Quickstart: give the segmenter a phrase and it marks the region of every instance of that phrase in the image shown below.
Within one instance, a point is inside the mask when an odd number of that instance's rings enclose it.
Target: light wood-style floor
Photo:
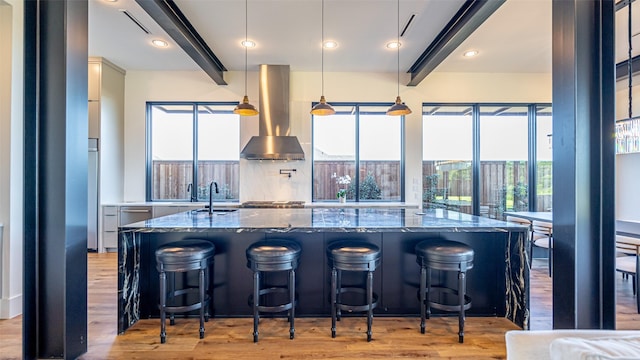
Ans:
[[[457,318],[433,318],[427,322],[427,335],[419,334],[419,318],[374,318],[373,342],[366,343],[366,322],[361,318],[346,318],[338,324],[338,336],[333,340],[330,335],[330,318],[296,318],[296,337],[293,341],[288,338],[288,325],[285,319],[263,319],[260,326],[260,343],[252,343],[252,319],[214,319],[206,324],[205,340],[198,339],[198,319],[177,319],[174,327],[168,327],[168,339],[166,344],[159,343],[159,324],[157,319],[142,320],[122,336],[116,335],[117,254],[93,254],[89,255],[89,349],[82,359],[286,359],[318,358],[337,359],[409,358],[420,357],[467,359],[496,359],[505,358],[504,332],[518,328],[506,319],[467,317],[464,344],[457,344]],[[551,284],[544,261],[535,261],[531,279],[532,329],[551,329]],[[630,283],[617,277],[618,292],[617,296],[618,310],[617,323],[619,329],[640,329],[640,317],[637,313]],[[0,359],[19,359],[21,355],[21,316],[8,320],[0,320]]]

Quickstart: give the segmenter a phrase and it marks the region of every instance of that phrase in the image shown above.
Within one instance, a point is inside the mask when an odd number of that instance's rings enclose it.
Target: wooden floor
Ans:
[[[334,359],[412,358],[416,357],[486,359],[505,358],[504,332],[516,328],[511,322],[501,318],[467,318],[464,344],[457,344],[457,318],[434,318],[428,321],[427,335],[419,334],[419,318],[374,318],[373,342],[366,343],[366,322],[361,318],[346,318],[338,324],[338,336],[333,340],[330,335],[330,318],[296,318],[296,340],[289,340],[287,322],[283,319],[262,319],[260,327],[260,343],[252,343],[252,319],[214,319],[206,324],[205,340],[198,339],[198,319],[177,319],[176,326],[168,327],[167,344],[160,344],[158,319],[142,320],[122,336],[116,335],[117,254],[93,254],[89,255],[89,351],[80,359],[276,359],[326,358]],[[544,261],[536,261],[531,275],[532,329],[551,329],[551,284]],[[617,323],[619,329],[640,329],[640,317],[637,313],[630,283],[618,277],[618,292],[617,296],[618,310]],[[21,316],[10,320],[0,320],[0,359],[21,359]]]

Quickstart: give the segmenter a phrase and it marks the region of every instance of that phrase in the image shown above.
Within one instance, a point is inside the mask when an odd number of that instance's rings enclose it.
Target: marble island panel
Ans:
[[[526,237],[527,227],[511,223],[440,209],[429,210],[388,208],[336,208],[258,209],[241,208],[234,211],[216,211],[211,215],[207,212],[189,211],[156,218],[119,227],[118,332],[122,333],[142,318],[157,317],[158,282],[154,254],[157,248],[168,242],[196,238],[212,241],[216,249],[214,268],[214,300],[216,317],[234,316],[252,316],[246,298],[252,291],[252,274],[246,266],[245,249],[254,242],[271,238],[283,238],[298,242],[303,249],[297,274],[298,286],[297,316],[328,316],[330,310],[327,301],[330,288],[326,280],[329,272],[325,254],[326,246],[334,241],[352,239],[374,243],[382,249],[382,264],[374,277],[374,290],[379,294],[380,306],[374,311],[377,316],[419,316],[419,302],[416,297],[420,268],[416,265],[414,248],[418,242],[433,239],[447,239],[466,243],[475,250],[474,268],[467,273],[468,292],[473,300],[472,308],[467,312],[468,316],[504,316],[523,328],[529,328],[529,273]]]
[[[189,211],[165,216],[127,225],[122,230],[146,232],[196,231],[269,231],[280,232],[284,231],[301,232],[362,232],[370,231],[374,232],[397,231],[405,232],[422,231],[442,231],[465,232],[525,231],[526,227],[512,223],[440,209],[421,210],[417,209],[373,208],[305,208],[301,209],[232,209],[218,209],[211,215],[205,211]]]

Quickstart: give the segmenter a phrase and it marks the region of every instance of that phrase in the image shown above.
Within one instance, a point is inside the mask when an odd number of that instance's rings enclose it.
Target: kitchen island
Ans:
[[[327,245],[335,240],[350,239],[367,241],[378,245],[382,252],[382,261],[374,276],[374,291],[379,294],[379,302],[375,312],[376,316],[419,316],[420,310],[418,296],[420,269],[417,263],[414,248],[418,242],[430,239],[444,239],[463,242],[475,250],[474,268],[467,273],[467,291],[473,302],[467,316],[495,316],[506,317],[520,327],[529,328],[529,270],[526,259],[526,227],[511,223],[439,209],[430,210],[370,208],[349,209],[331,208],[303,209],[219,209],[212,214],[200,211],[189,211],[131,224],[119,228],[118,265],[118,332],[123,333],[140,319],[158,316],[158,276],[155,266],[155,250],[165,243],[196,238],[211,241],[215,246],[215,262],[211,283],[214,288],[213,317],[250,317],[252,312],[248,299],[252,291],[252,271],[246,267],[245,249],[256,241],[272,238],[290,239],[299,243],[302,249],[300,264],[297,270],[297,293],[296,316],[329,317],[329,272],[325,251]],[[455,285],[455,274],[438,274],[434,273],[434,281],[445,281]],[[281,283],[280,273],[265,278],[270,283]],[[362,277],[345,277],[346,282],[361,282]]]

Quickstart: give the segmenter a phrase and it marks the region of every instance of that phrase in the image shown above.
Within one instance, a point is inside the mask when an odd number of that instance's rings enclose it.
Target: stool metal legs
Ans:
[[[431,280],[431,268],[422,265],[421,270],[420,295],[421,315],[420,331],[424,335],[426,327],[426,319],[430,319],[431,309],[431,303],[430,294],[432,293]],[[458,309],[459,331],[459,342],[463,344],[464,338],[464,323],[465,319],[466,293],[466,271],[458,271],[458,286],[457,290],[449,290],[458,296],[458,304],[454,307]],[[448,311],[452,310],[450,305],[446,305]]]
[[[160,337],[161,343],[166,343],[166,314],[165,310],[166,306],[166,273],[162,270],[159,275],[160,287],[159,285],[160,311],[161,329],[160,333]]]
[[[253,341],[258,343],[258,334],[259,312],[259,303],[260,295],[259,297],[260,281],[260,275],[259,271],[255,271],[253,275],[254,283],[253,307],[253,316],[254,322]]]
[[[370,342],[372,338],[372,331],[373,309],[372,305],[373,301],[373,272],[369,271],[367,275],[367,302],[368,306],[367,323],[367,341]]]
[[[421,318],[420,329],[421,333],[425,335],[426,319],[426,308],[427,304],[426,295],[427,270],[425,267],[421,267],[420,295]]]
[[[466,272],[458,272],[458,292],[460,308],[459,311],[459,343],[463,343],[464,339],[464,331],[465,311],[464,306],[465,302],[466,282]]]
[[[200,339],[203,339],[205,330],[204,326],[205,308],[205,273],[204,269],[199,269],[199,290],[200,312],[200,330],[199,328]]]
[[[276,312],[281,311],[285,311],[288,307],[288,321],[290,324],[290,339],[294,339],[295,333],[295,328],[294,324],[295,318],[295,270],[291,269],[289,272],[289,282],[288,286],[289,304],[274,306],[260,305],[260,294],[267,294],[273,291],[273,289],[261,289],[260,271],[254,271],[253,276],[254,281],[253,300],[253,318],[254,320],[253,341],[258,343],[259,337],[259,333],[258,329],[260,317],[260,311]]]
[[[348,306],[342,304],[340,296],[343,291],[353,291],[353,288],[342,288],[341,279],[341,271],[333,267],[331,273],[331,314],[332,318],[331,333],[332,338],[336,338],[336,323],[340,318],[341,308],[344,307],[349,310],[362,311],[367,311],[367,340],[369,343],[372,339],[372,327],[374,303],[373,284],[373,271],[367,271],[366,286],[365,292],[367,301],[367,305],[357,306]],[[361,291],[363,289],[357,289]]]
[[[161,343],[166,343],[166,325],[167,311],[169,315],[170,326],[175,324],[175,312],[185,312],[199,309],[199,337],[203,340],[205,331],[204,322],[208,321],[209,313],[208,307],[213,298],[211,293],[207,301],[207,293],[208,289],[207,282],[209,279],[209,268],[202,268],[198,270],[198,286],[197,293],[199,302],[194,304],[179,306],[171,303],[167,306],[168,297],[172,299],[178,296],[186,294],[192,289],[186,289],[176,290],[175,280],[176,272],[171,277],[171,282],[169,290],[167,290],[167,273],[164,271],[159,271],[159,298],[160,320],[161,324],[160,337]]]
[[[336,323],[337,301],[337,271],[334,266],[331,275],[331,303],[332,323],[331,330],[332,334],[332,338],[336,338]]]
[[[291,308],[289,312],[290,332],[290,339],[294,339],[295,329],[294,325],[295,313],[295,270],[293,269],[289,271],[289,289],[290,303],[292,304]]]

